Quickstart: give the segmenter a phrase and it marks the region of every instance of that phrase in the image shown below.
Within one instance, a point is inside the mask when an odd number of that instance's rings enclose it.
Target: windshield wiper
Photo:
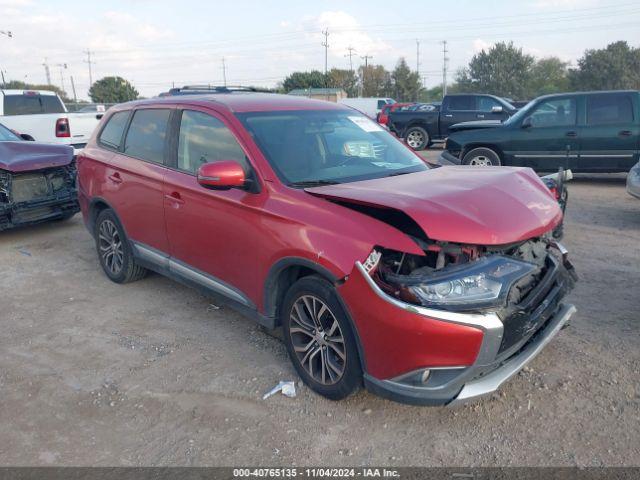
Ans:
[[[306,180],[304,181],[292,182],[288,184],[289,186],[302,188],[320,186],[340,184],[341,182],[330,180]]]

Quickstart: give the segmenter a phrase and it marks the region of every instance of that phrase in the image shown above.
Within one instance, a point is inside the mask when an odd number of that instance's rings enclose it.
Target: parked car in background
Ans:
[[[501,125],[452,133],[447,140],[441,158],[448,163],[474,165],[494,165],[527,166],[539,171],[555,171],[560,167],[577,172],[627,172],[640,158],[640,91],[609,91],[605,92],[584,92],[548,95],[534,100]]]
[[[388,124],[390,130],[405,141],[413,150],[421,150],[436,142],[443,141],[449,134],[453,125],[463,122],[478,121],[495,125],[505,120],[515,113],[517,109],[503,99],[492,95],[480,94],[454,94],[445,96],[439,109],[434,110],[408,111],[395,111],[390,114]]]
[[[640,199],[640,162],[633,167],[632,167],[627,177],[627,182],[626,187],[629,194]]]
[[[392,104],[385,104],[381,110],[378,114],[376,119],[378,123],[382,125],[386,125],[388,121],[388,117],[389,113],[396,110],[401,108],[406,107],[413,105],[413,103],[398,103],[400,102]]]
[[[70,218],[79,211],[76,186],[76,174],[73,149],[67,146],[36,143],[24,140],[4,126],[0,125],[0,231],[14,227],[28,225],[50,220],[64,220]]]
[[[343,105],[292,96],[232,93],[201,96],[175,96],[123,104],[111,109],[78,160],[79,197],[85,223],[94,237],[99,261],[106,275],[117,284],[141,279],[149,268],[208,293],[271,329],[282,325],[284,342],[298,375],[315,391],[334,400],[346,397],[361,385],[388,398],[415,404],[439,405],[465,401],[494,391],[533,358],[557,334],[576,309],[562,301],[576,279],[565,249],[552,238],[552,232],[562,221],[562,212],[556,198],[532,170],[431,166],[375,122]]]
[[[359,97],[357,98],[345,98],[338,100],[339,104],[345,105],[357,110],[372,119],[376,119],[378,114],[385,105],[391,105],[396,103],[396,101],[390,98],[372,97]]]
[[[55,92],[43,90],[0,90],[0,123],[11,129],[30,136],[38,142],[72,146],[76,152],[84,147],[104,112],[90,113],[68,113],[64,104]]]

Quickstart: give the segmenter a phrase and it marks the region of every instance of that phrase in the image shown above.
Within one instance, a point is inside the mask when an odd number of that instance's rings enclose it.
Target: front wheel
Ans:
[[[280,310],[284,341],[290,358],[296,370],[305,383],[314,391],[332,400],[340,400],[351,394],[361,385],[362,373],[355,339],[345,312],[332,285],[317,275],[299,279],[287,292]]]
[[[416,150],[422,150],[426,148],[430,142],[430,138],[428,132],[424,128],[420,127],[412,127],[407,130],[405,137],[405,142],[411,149]]]
[[[488,148],[481,147],[479,148],[475,148],[466,153],[463,158],[462,163],[466,165],[477,166],[501,166],[500,156],[494,151]]]

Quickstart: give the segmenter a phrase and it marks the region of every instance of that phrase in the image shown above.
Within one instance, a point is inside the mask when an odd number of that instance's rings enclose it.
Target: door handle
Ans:
[[[570,132],[566,132],[566,136],[569,137],[576,137],[578,136],[577,132],[573,131],[568,131]]]
[[[176,208],[180,205],[182,205],[185,203],[178,192],[173,192],[170,194],[166,194],[165,193],[164,198],[173,203]]]
[[[451,114],[445,114],[444,116],[448,118],[452,118],[454,116]]]
[[[619,136],[631,136],[632,134],[633,133],[629,130],[623,130],[618,133]]]
[[[479,114],[478,113],[477,118],[485,118],[484,114]]]
[[[123,181],[119,173],[117,173],[117,172],[113,174],[108,176],[107,178],[116,184],[121,184]]]

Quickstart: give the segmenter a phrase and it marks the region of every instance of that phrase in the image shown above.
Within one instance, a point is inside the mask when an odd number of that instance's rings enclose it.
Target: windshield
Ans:
[[[535,100],[532,100],[506,120],[503,123],[507,125],[514,124],[518,123],[523,118],[528,115],[528,113]]]
[[[352,111],[288,111],[284,112],[257,112],[237,114],[283,182],[294,187],[301,187],[317,184],[341,183],[378,178],[427,170],[425,162],[377,124],[364,116]]]
[[[20,138],[12,132],[12,131],[0,124],[0,141],[21,141],[21,138]]]

